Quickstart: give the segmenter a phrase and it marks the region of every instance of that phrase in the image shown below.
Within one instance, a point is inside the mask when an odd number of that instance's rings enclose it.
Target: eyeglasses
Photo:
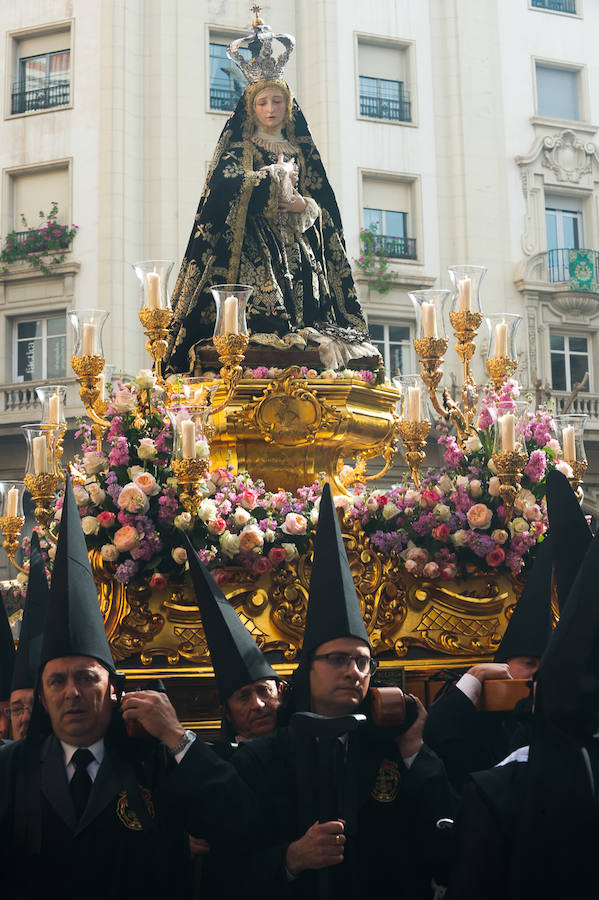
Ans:
[[[346,669],[353,661],[360,674],[374,674],[378,666],[378,662],[370,657],[363,655],[358,655],[354,656],[350,654],[338,652],[333,652],[329,653],[314,655],[312,660],[323,660],[336,669],[340,670]]]
[[[18,718],[22,717],[26,713],[32,714],[33,706],[23,706],[19,706],[7,707],[4,711],[4,715],[9,718]]]

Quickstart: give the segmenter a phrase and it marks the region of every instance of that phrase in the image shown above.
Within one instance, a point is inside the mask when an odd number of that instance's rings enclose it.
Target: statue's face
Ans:
[[[260,125],[270,129],[277,128],[281,126],[285,118],[287,107],[286,97],[280,89],[270,87],[263,90],[258,93],[254,101],[254,107],[256,118]]]

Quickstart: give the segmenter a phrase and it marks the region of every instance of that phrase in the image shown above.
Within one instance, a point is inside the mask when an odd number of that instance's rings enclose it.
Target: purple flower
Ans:
[[[483,534],[475,531],[467,532],[467,542],[470,549],[479,557],[485,557],[488,552],[495,548],[495,542],[490,535]]]
[[[132,577],[137,573],[139,566],[137,562],[133,560],[126,560],[118,566],[115,572],[115,579],[121,583],[127,584]]]

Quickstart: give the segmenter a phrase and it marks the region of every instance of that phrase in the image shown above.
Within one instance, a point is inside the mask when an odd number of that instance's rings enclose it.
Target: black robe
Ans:
[[[201,740],[196,740],[178,765],[158,742],[148,742],[135,756],[105,738],[105,753],[81,821],[77,824],[67,780],[62,747],[53,734],[39,746],[22,741],[0,750],[0,896],[5,900],[38,900],[43,896],[65,900],[130,900],[134,898],[190,897],[190,863],[186,830],[204,834],[214,844],[245,839],[253,814],[251,796],[231,766],[219,759]]]
[[[431,897],[431,879],[434,874],[439,882],[447,875],[447,848],[439,845],[448,839],[435,826],[439,818],[452,816],[455,800],[441,761],[424,746],[410,768],[406,768],[393,740],[375,741],[369,728],[350,735],[339,797],[339,814],[346,822],[346,844],[343,863],[331,869],[332,898],[344,899],[385,896],[393,884],[393,897],[414,900]],[[262,816],[266,823],[260,846],[237,866],[247,880],[244,895],[248,897],[247,882],[253,883],[260,897],[316,897],[318,873],[308,870],[291,882],[286,874],[285,857],[288,845],[300,837],[318,818],[313,790],[316,779],[313,775],[303,780],[297,754],[303,752],[303,739],[291,728],[282,728],[272,735],[243,744],[232,757],[232,762],[260,801]],[[232,872],[231,890],[243,888],[234,884],[236,873]],[[315,760],[311,759],[307,770],[314,772]],[[307,746],[306,753],[314,756],[314,750]]]

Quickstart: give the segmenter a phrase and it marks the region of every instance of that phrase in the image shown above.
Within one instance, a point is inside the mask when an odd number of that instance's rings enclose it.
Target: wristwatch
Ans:
[[[183,735],[180,741],[173,747],[168,749],[171,755],[175,757],[180,753],[190,744],[196,739],[196,733],[190,730],[186,730]]]

